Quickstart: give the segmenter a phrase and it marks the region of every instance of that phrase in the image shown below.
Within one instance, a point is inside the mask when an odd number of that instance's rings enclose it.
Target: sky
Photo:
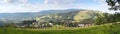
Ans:
[[[57,10],[70,9],[85,9],[96,10],[104,12],[112,13],[116,11],[112,11],[108,10],[108,7],[106,2],[104,1],[106,0],[0,0],[0,13],[10,13],[23,12],[38,12],[44,10]]]

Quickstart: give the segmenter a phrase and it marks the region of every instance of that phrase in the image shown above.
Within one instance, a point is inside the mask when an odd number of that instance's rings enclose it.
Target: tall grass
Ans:
[[[120,34],[120,24],[114,24],[112,25],[105,25],[94,27],[90,27],[82,28],[78,29],[80,28],[74,29],[67,29],[57,30],[53,29],[55,30],[50,29],[52,30],[48,30],[46,29],[47,30],[39,29],[35,29],[37,30],[33,29],[29,29],[25,28],[21,29],[15,28],[0,28],[0,34]]]

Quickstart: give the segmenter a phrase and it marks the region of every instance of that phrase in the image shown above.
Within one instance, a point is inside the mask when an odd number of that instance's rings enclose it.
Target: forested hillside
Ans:
[[[68,9],[64,10],[45,10],[37,12],[29,12],[17,13],[0,13],[0,20],[5,20],[18,21],[16,22],[23,20],[34,18],[37,16],[48,15],[49,14],[62,13],[72,12],[80,10],[83,10],[81,9]]]

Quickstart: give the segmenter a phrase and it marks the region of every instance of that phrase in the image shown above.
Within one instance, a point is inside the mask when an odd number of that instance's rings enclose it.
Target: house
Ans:
[[[84,24],[78,24],[78,27],[84,27]]]
[[[86,23],[88,24],[78,24],[78,27],[82,27],[91,26],[94,24]]]
[[[48,27],[52,27],[53,25],[53,23],[43,23],[39,24],[39,27],[44,28]]]

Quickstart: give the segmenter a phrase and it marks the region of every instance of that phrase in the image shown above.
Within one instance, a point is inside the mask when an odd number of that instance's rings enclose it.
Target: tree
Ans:
[[[109,10],[120,10],[120,0],[106,0],[106,1],[108,5],[109,6],[110,6]]]

